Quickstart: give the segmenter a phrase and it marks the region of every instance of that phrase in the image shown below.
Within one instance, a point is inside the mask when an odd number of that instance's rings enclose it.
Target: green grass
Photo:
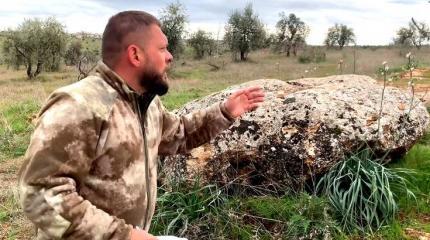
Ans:
[[[173,191],[167,191],[163,188],[159,188],[159,197],[157,201],[157,211],[154,217],[151,232],[155,234],[171,234],[186,237],[193,239],[197,236],[202,239],[273,239],[277,236],[283,239],[297,239],[302,237],[309,238],[310,234],[316,239],[335,237],[339,239],[345,239],[338,226],[331,216],[331,209],[325,198],[321,198],[316,196],[303,193],[296,195],[286,195],[282,197],[272,197],[268,196],[250,197],[229,196],[220,189],[213,185],[201,186],[196,182],[194,185],[188,186],[181,184],[175,185]]]
[[[0,110],[0,161],[9,158],[21,156],[25,153],[29,141],[29,137],[33,129],[33,125],[31,123],[32,117],[38,112],[40,107],[37,103],[29,101],[21,102],[5,108]]]
[[[209,70],[204,69],[200,69],[192,68],[193,69],[188,69],[172,71],[171,76],[173,78],[193,79],[196,79],[201,80],[206,78],[208,74]]]
[[[389,169],[379,163],[382,162],[374,156],[370,149],[364,149],[332,167],[328,173],[320,180],[318,187],[328,198],[335,211],[335,216],[340,222],[344,231],[350,233],[357,231],[364,233],[373,233],[375,230],[379,230],[382,226],[390,224],[395,218],[398,208],[398,196],[406,196],[410,198],[415,198],[415,195],[409,189],[411,183],[401,174],[410,172],[404,169]]]
[[[326,199],[304,193],[296,195],[286,195],[282,197],[259,196],[251,197],[230,196],[214,185],[202,186],[196,183],[190,186],[177,184],[170,192],[160,187],[159,197],[157,203],[157,211],[153,221],[151,232],[155,234],[171,234],[190,238],[211,239],[272,239],[276,238],[289,239],[330,239],[336,237],[336,239],[347,239],[331,216],[331,208]]]
[[[22,232],[28,230],[28,224],[24,218],[22,214],[21,209],[19,203],[17,191],[12,189],[16,188],[11,188],[9,189],[4,189],[0,190],[0,231],[3,226],[8,226],[9,228],[4,230],[8,232],[0,232],[0,239],[6,239],[10,240],[19,239],[18,235],[23,235],[23,234],[28,236],[28,233]]]
[[[397,228],[401,225],[401,229],[411,228],[429,233],[430,233],[430,133],[427,133],[416,145],[411,148],[405,156],[391,164],[389,166],[393,168],[404,168],[413,170],[416,174],[409,175],[405,175],[414,187],[412,189],[417,199],[410,199],[404,196],[400,195],[399,204],[399,208],[400,212],[396,220],[396,225],[387,227],[384,233],[389,235],[390,231],[395,234]]]
[[[172,110],[178,108],[182,106],[186,103],[197,98],[204,96],[204,90],[197,89],[193,88],[192,88],[187,91],[183,92],[175,91],[169,92],[169,94],[165,96],[162,97],[162,101],[164,106],[169,110]]]
[[[16,193],[15,194],[9,190],[10,191],[5,191],[0,194],[1,201],[0,202],[2,203],[0,207],[0,223],[3,223],[12,220],[17,216],[20,211]]]
[[[398,240],[402,240],[406,239],[406,237],[402,226],[400,222],[396,221],[394,221],[390,224],[382,227],[379,231],[372,235],[368,235],[367,237],[373,239],[381,239]]]
[[[297,239],[305,237],[310,237],[311,233],[314,239],[322,239],[332,237],[342,237],[339,225],[332,219],[332,210],[327,200],[323,197],[319,197],[305,193],[300,193],[297,195],[286,195],[280,198],[267,196],[259,197],[253,197],[242,199],[236,199],[235,206],[239,206],[237,212],[248,217],[242,220],[244,224],[252,223],[254,228],[258,227],[263,235],[272,237],[270,239],[278,235],[285,239]]]
[[[187,236],[191,239],[324,239],[407,239],[404,229],[408,227],[424,231],[430,232],[429,218],[430,214],[429,182],[430,164],[430,135],[425,135],[423,139],[402,159],[389,167],[412,169],[418,173],[407,177],[417,188],[413,190],[417,200],[402,198],[398,200],[399,212],[391,222],[372,234],[353,233],[347,236],[342,230],[335,211],[326,197],[305,193],[298,193],[279,197],[261,196],[229,196],[214,186],[201,186],[179,187],[170,191],[160,188],[156,213],[151,232],[158,234],[171,234]],[[343,73],[352,73],[351,48],[342,51],[326,50],[327,60],[321,63],[299,64],[296,59],[273,54],[264,50],[250,53],[250,62],[231,62],[229,53],[214,59],[206,59],[199,61],[192,59],[179,59],[171,72],[172,84],[170,92],[161,99],[168,110],[177,108],[190,101],[220,90],[228,86],[260,78],[296,79],[302,77],[320,77],[340,73],[336,63],[343,57],[346,66]],[[41,102],[52,90],[75,81],[76,70],[64,68],[60,73],[44,73],[34,82],[27,81],[23,69],[16,71],[0,68],[0,89],[3,97],[0,101],[0,163],[13,163],[15,158],[24,154],[32,131],[31,116],[37,113]],[[392,73],[398,73],[405,61],[403,52],[399,57],[396,49],[379,48],[375,50],[361,49],[357,51],[357,73],[375,77],[375,73],[382,61],[389,59]],[[28,239],[21,236],[31,227],[22,227],[23,217],[14,193],[10,190],[0,192],[0,227],[9,226],[5,239]],[[430,48],[425,48],[420,54],[420,62],[428,62]],[[217,71],[212,71],[208,64],[211,60],[224,67]],[[96,41],[86,41],[85,45],[92,48],[100,43]],[[18,167],[14,167],[8,174],[12,176]]]

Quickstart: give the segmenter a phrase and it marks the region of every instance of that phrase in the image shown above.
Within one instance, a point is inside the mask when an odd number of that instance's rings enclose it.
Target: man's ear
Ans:
[[[127,47],[127,58],[130,63],[134,66],[137,67],[143,64],[144,60],[144,55],[142,54],[142,50],[136,45],[132,44]]]

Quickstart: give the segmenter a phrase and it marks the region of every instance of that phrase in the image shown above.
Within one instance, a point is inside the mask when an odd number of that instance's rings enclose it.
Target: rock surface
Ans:
[[[262,87],[266,94],[266,101],[260,108],[241,117],[233,125],[210,142],[193,150],[189,154],[167,157],[162,167],[162,177],[165,182],[181,179],[198,179],[205,183],[216,183],[220,185],[234,184],[253,187],[255,189],[275,190],[300,187],[307,180],[326,171],[336,163],[359,148],[366,144],[379,153],[403,154],[423,135],[429,124],[429,115],[424,105],[408,93],[392,87],[385,87],[381,118],[380,107],[383,87],[370,77],[357,75],[341,75],[322,78],[312,78],[295,80],[287,82],[271,79],[256,80],[232,87],[220,92],[189,103],[175,112],[179,114],[185,114],[197,109],[203,108],[223,99],[236,90],[244,87],[257,85]]]

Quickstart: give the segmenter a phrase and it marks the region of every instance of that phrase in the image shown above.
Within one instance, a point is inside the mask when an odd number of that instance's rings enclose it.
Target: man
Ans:
[[[102,46],[102,61],[98,64],[95,75],[76,83],[56,90],[50,97],[40,113],[37,125],[26,154],[25,161],[20,171],[20,183],[21,203],[25,214],[37,227],[37,239],[158,239],[148,233],[156,202],[157,155],[183,153],[208,141],[217,134],[230,126],[234,119],[246,112],[255,109],[264,98],[261,88],[250,88],[236,92],[223,102],[185,116],[180,117],[166,111],[158,97],[168,92],[168,81],[166,72],[172,60],[172,55],[168,52],[166,36],[162,32],[158,20],[148,13],[137,11],[125,11],[111,17],[103,33]]]

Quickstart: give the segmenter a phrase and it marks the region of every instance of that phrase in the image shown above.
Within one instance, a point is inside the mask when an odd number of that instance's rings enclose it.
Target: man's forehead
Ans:
[[[157,40],[161,42],[167,42],[168,41],[166,35],[162,32],[161,28],[157,25],[154,24],[149,27],[148,31],[146,31],[142,32],[142,36],[146,39],[152,42],[153,41],[157,41]]]

